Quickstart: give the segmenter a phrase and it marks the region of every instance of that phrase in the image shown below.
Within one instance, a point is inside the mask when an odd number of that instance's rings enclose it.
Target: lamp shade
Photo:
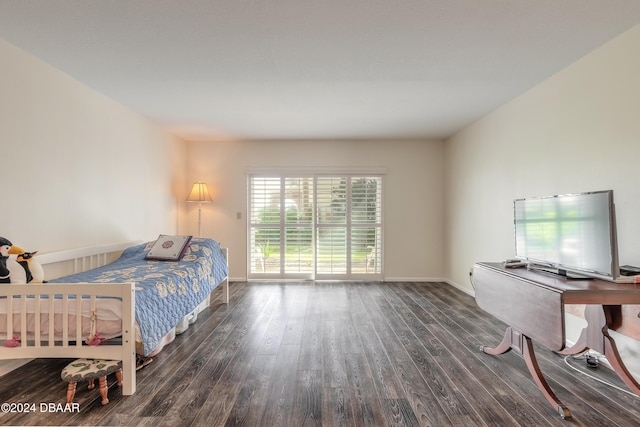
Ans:
[[[186,200],[192,202],[213,202],[211,197],[206,183],[200,182],[194,182],[192,189]]]

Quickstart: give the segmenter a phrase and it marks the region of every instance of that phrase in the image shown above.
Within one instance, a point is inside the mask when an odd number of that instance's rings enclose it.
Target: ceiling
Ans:
[[[447,138],[640,22],[640,0],[196,0],[4,0],[0,2],[0,37],[98,91],[145,116],[185,140],[254,139],[350,139]]]

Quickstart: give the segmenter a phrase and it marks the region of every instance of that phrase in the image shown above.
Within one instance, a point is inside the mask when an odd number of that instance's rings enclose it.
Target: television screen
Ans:
[[[514,201],[514,211],[516,256],[527,261],[549,265],[560,270],[572,271],[610,280],[618,276],[618,263],[613,190],[535,198],[519,199]]]

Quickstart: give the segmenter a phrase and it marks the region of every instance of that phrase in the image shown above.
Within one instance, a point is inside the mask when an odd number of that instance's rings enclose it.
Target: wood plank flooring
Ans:
[[[227,307],[216,300],[184,334],[180,336],[138,373],[137,392],[132,396],[124,396],[110,377],[109,405],[101,406],[97,390],[88,390],[80,383],[76,396],[80,413],[41,411],[40,403],[65,403],[66,385],[60,378],[60,371],[69,360],[43,359],[32,362],[0,378],[0,402],[36,404],[36,411],[25,413],[0,413],[0,425],[298,426],[593,426],[637,426],[640,421],[640,399],[591,379],[567,366],[586,372],[585,361],[566,359],[544,348],[536,347],[539,362],[554,392],[572,410],[573,420],[561,420],[534,384],[521,357],[513,352],[496,357],[480,353],[479,345],[497,345],[507,327],[479,309],[473,298],[444,283],[280,282],[243,282],[231,284],[231,302]],[[608,369],[601,367],[592,372],[625,388]]]

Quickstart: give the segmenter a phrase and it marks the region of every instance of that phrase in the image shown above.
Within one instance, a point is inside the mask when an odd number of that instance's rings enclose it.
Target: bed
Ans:
[[[52,280],[45,284],[9,285],[0,286],[0,339],[4,343],[0,348],[0,359],[41,358],[79,358],[83,357],[122,360],[124,378],[123,395],[132,395],[135,391],[135,355],[147,356],[157,354],[164,346],[196,320],[199,312],[209,305],[211,291],[222,287],[222,302],[229,303],[228,252],[216,240],[192,238],[178,261],[147,259],[154,242],[122,245],[111,245],[39,255],[39,260],[44,266],[72,262],[75,273]],[[111,262],[114,253],[122,253]]]

